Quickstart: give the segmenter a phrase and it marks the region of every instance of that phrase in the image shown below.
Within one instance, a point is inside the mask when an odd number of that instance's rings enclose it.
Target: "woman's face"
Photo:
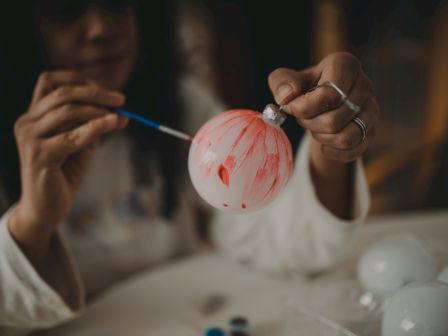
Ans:
[[[37,9],[37,22],[39,34],[47,64],[52,69],[62,70],[69,69],[78,71],[105,87],[116,90],[123,90],[138,60],[139,48],[139,34],[135,9],[130,0],[108,0],[94,1],[72,0],[42,0]]]

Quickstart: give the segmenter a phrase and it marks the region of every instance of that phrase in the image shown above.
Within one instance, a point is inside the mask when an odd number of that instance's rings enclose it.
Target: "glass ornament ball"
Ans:
[[[427,283],[417,283],[409,285],[399,290],[393,297],[390,302],[386,307],[383,317],[382,324],[382,336],[443,336],[448,335],[448,285],[438,282],[429,282]]]
[[[292,150],[290,142],[280,125],[284,122],[286,116],[274,104],[269,104],[262,113],[253,110],[237,109],[220,113],[205,123],[194,136],[189,152],[188,165],[189,174],[194,187],[204,200],[217,209],[235,213],[243,213],[259,209],[271,202],[286,186],[292,171]]]
[[[408,284],[417,281],[427,281],[434,280],[437,276],[437,260],[428,249],[424,242],[417,236],[410,234],[391,234],[369,246],[362,254],[358,263],[358,277],[365,289],[373,294],[383,298],[392,296],[395,291]]]
[[[441,282],[443,282],[447,284],[448,286],[448,265],[446,265],[443,270],[442,270],[438,276],[437,280]]]

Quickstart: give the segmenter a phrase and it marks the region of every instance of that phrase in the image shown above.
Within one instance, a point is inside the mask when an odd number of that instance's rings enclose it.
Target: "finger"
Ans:
[[[312,137],[322,144],[340,150],[350,150],[355,148],[362,142],[363,134],[361,128],[354,122],[352,121],[344,127],[341,131],[335,134],[328,134],[312,132],[311,131]],[[376,124],[378,116],[377,106],[373,99],[369,99],[365,108],[357,117],[361,119],[367,127],[368,131],[368,135],[374,128]]]
[[[348,125],[359,112],[350,108],[347,104],[344,103],[337,108],[333,110],[325,112],[311,119],[299,119],[298,121],[300,125],[309,130],[316,133],[335,134],[341,131],[344,127]],[[373,91],[373,87],[369,79],[364,75],[359,75],[348,99],[353,103],[360,107],[362,110],[366,108],[366,104]]]
[[[109,132],[125,127],[126,123],[116,114],[109,114],[103,117],[92,120],[68,132],[62,133],[43,141],[43,147],[46,154],[45,159],[47,163],[53,163],[57,165],[61,164],[66,158],[68,156],[92,144],[101,136]]]
[[[331,81],[337,85],[340,89],[346,93],[350,91],[356,79],[361,72],[361,65],[358,59],[354,56],[348,53],[343,52],[341,53],[335,53],[324,59],[318,66],[321,70],[321,76],[318,84],[325,83],[323,82]]]
[[[107,90],[96,85],[86,85],[84,86],[61,86],[40,100],[35,106],[32,113],[32,117],[35,119],[39,119],[46,113],[62,105],[73,103],[80,103],[90,105],[95,105],[113,108],[122,106],[125,100],[124,95],[119,92]]]
[[[83,85],[87,84],[92,83],[89,79],[77,72],[73,71],[50,71],[41,73],[37,81],[33,95],[31,104],[33,105],[42,98],[58,87],[64,85],[64,86],[71,85]]]
[[[360,157],[361,157],[363,153],[368,149],[369,144],[375,135],[375,128],[370,130],[368,135],[366,139],[359,144],[358,146],[353,149],[347,150],[341,150],[328,146],[322,144],[322,151],[325,156],[330,159],[341,162],[345,162],[345,163],[354,161]]]
[[[304,92],[312,86],[313,77],[312,75],[313,69],[308,69],[304,71],[295,71],[290,69],[284,68],[279,68],[270,73],[268,80],[268,84],[274,97],[276,101],[279,105],[287,104],[288,102]]]
[[[328,86],[318,86],[330,81],[340,88],[345,95],[349,96],[360,72],[359,61],[351,61],[344,59],[336,58],[319,64],[320,76],[316,89],[309,91],[283,106],[284,111],[301,119],[311,119],[323,113],[337,108],[343,104],[342,95],[333,88]]]
[[[45,137],[52,136],[63,131],[67,131],[72,129],[93,119],[99,118],[111,113],[111,110],[91,105],[67,104],[54,109],[47,113],[35,123],[33,133],[37,136]]]
[[[98,141],[95,141],[90,144],[82,149],[81,151],[77,152],[70,156],[70,160],[66,160],[64,163],[64,169],[66,172],[66,177],[70,184],[76,188],[82,184],[84,176],[84,172],[87,171],[96,150]]]

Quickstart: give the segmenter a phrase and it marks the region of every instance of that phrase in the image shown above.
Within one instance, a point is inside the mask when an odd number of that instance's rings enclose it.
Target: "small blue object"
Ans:
[[[224,330],[220,328],[214,327],[206,330],[205,331],[203,335],[204,336],[225,336],[226,334]]]
[[[166,126],[160,124],[151,120],[125,110],[121,108],[116,108],[115,112],[120,115],[128,118],[165,133],[170,135],[190,142],[193,138],[189,135],[179,131]]]
[[[161,125],[151,120],[145,118],[138,115],[125,110],[121,108],[118,108],[114,111],[116,111],[116,113],[120,115],[139,122],[148,126],[155,129],[159,129],[160,126]]]

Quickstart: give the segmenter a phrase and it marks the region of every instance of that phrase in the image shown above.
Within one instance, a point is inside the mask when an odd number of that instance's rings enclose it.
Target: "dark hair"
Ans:
[[[5,189],[9,203],[14,203],[20,196],[20,178],[18,156],[13,133],[13,126],[16,119],[27,110],[35,83],[39,74],[45,69],[42,55],[37,42],[32,5],[26,5],[22,2],[10,1],[3,7],[0,28],[1,39],[0,52],[0,95],[2,103],[0,109],[0,140],[1,152],[0,179]],[[136,11],[139,18],[142,52],[138,68],[131,78],[126,89],[128,108],[136,112],[176,128],[179,124],[181,113],[176,91],[175,79],[178,71],[178,65],[173,44],[175,32],[173,2],[164,0],[135,1]],[[176,172],[179,168],[178,162],[181,152],[186,152],[187,148],[177,140],[160,134],[147,128],[131,123],[128,130],[133,142],[136,174],[136,183],[147,183],[149,176],[145,160],[149,153],[155,153],[159,159],[165,182],[165,190],[163,215],[170,217],[177,205],[176,184]]]

